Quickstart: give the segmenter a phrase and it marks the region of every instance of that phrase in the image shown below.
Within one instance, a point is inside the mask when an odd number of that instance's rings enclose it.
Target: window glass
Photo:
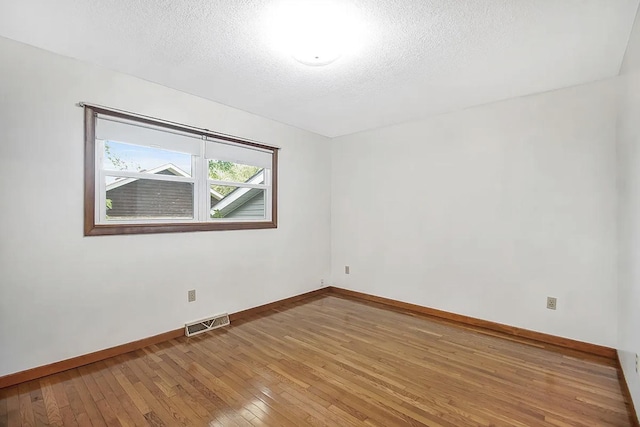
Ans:
[[[152,219],[194,219],[194,183],[143,179],[121,178],[106,176],[105,204],[107,221],[131,219],[131,220]]]
[[[220,160],[208,160],[208,174],[210,180],[221,181],[232,183],[261,184],[265,184],[265,168]],[[224,184],[212,187],[223,194],[229,190],[224,188]]]
[[[215,219],[243,218],[248,219],[264,219],[266,211],[265,206],[265,196],[266,190],[259,188],[249,188],[229,186],[214,186],[210,187],[218,193],[224,196],[218,200],[212,195],[211,203],[210,218]]]
[[[179,176],[192,176],[192,156],[188,154],[163,149],[113,141],[104,141],[103,160],[103,168],[107,170],[122,171]]]

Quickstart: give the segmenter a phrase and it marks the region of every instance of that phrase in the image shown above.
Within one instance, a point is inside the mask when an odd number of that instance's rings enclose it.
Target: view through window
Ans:
[[[148,233],[186,231],[272,228],[277,226],[276,218],[277,148],[184,126],[95,107],[85,106],[85,235]]]

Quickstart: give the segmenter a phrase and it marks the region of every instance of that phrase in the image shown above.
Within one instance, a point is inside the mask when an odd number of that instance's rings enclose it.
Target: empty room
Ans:
[[[640,380],[640,0],[2,0],[0,10],[0,426],[639,426]]]

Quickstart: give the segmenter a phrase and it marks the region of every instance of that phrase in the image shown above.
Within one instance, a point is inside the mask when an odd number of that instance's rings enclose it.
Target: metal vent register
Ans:
[[[227,313],[200,320],[195,322],[187,323],[185,326],[185,335],[188,337],[198,334],[221,327],[226,326],[230,324],[230,319]]]

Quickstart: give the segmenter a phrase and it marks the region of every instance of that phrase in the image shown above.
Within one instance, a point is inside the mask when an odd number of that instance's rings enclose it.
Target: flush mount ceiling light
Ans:
[[[343,1],[331,0],[317,0],[301,1],[283,1],[274,7],[268,17],[268,30],[273,47],[306,65],[319,66],[330,64],[342,56],[354,52],[361,47],[364,38],[362,21],[358,16],[357,9]]]

